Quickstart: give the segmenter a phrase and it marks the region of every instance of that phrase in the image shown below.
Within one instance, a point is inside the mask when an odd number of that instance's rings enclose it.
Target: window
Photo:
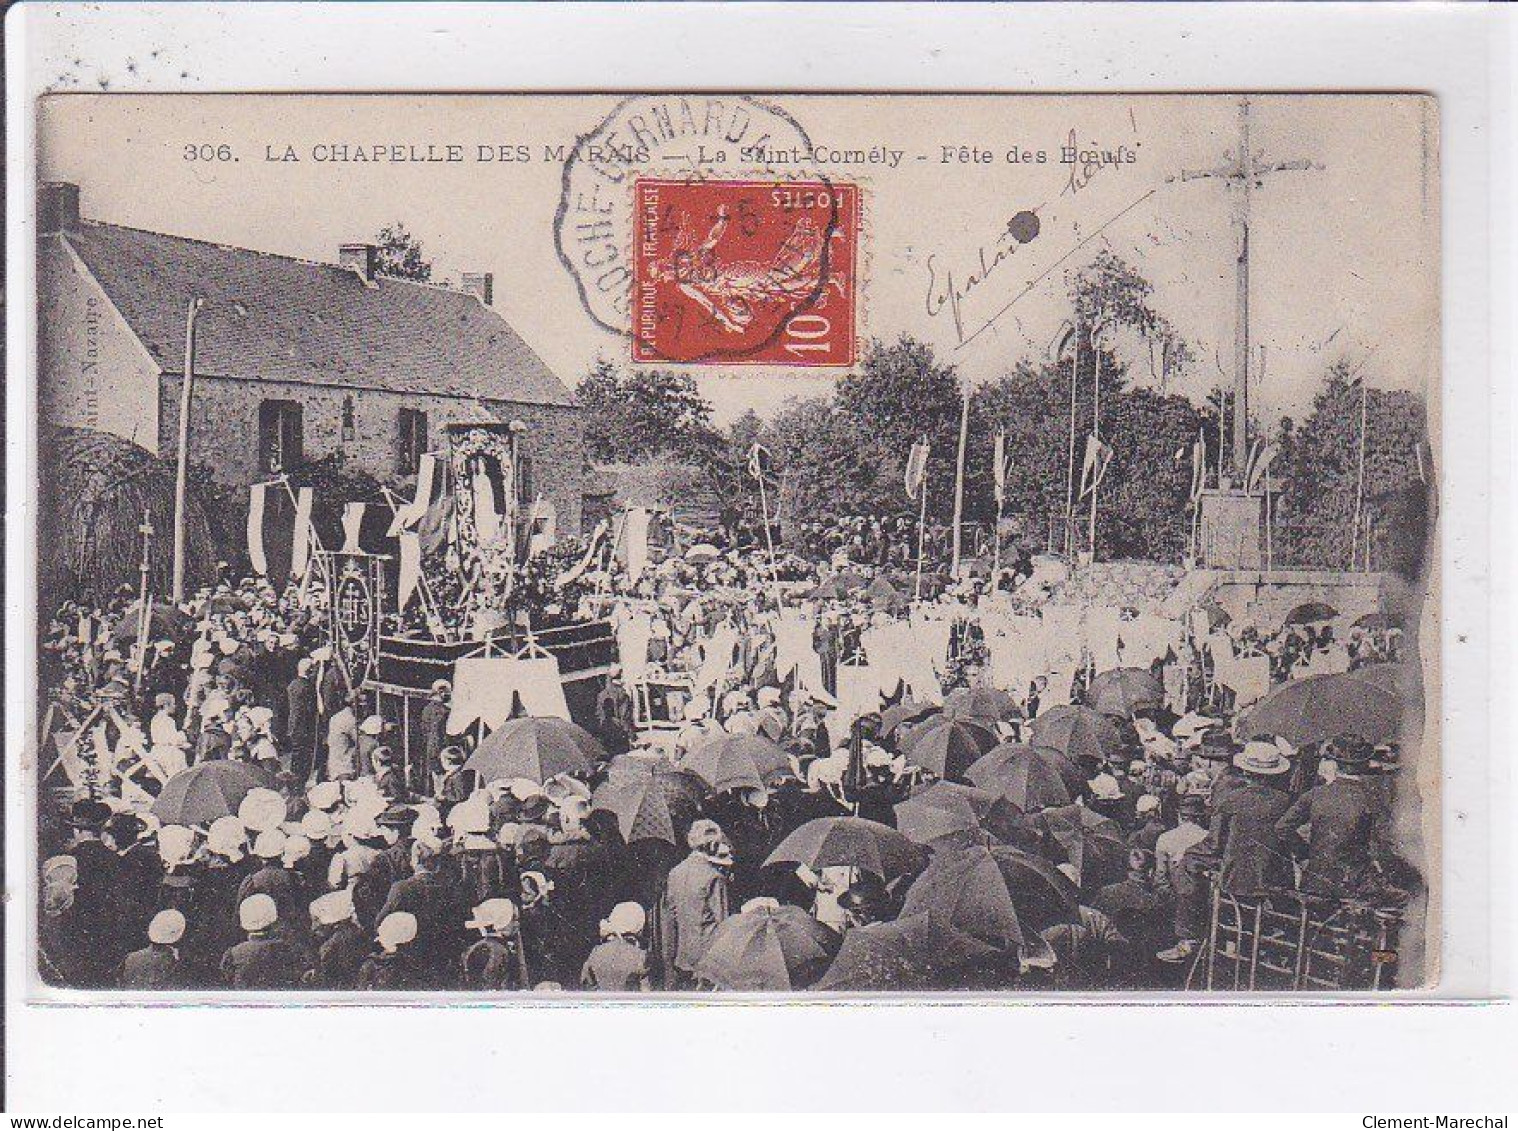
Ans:
[[[261,402],[259,410],[259,466],[262,473],[278,474],[295,468],[303,462],[303,417],[301,403],[285,400],[266,400]]]
[[[357,438],[354,402],[352,396],[345,396],[342,403],[341,415],[342,443],[354,443]]]
[[[402,475],[412,475],[417,472],[421,455],[427,451],[428,420],[425,412],[407,408],[400,408],[398,414],[397,451],[397,472]]]

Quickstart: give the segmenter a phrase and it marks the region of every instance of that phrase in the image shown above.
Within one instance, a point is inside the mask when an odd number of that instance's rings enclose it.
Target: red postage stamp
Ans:
[[[640,180],[636,185],[635,268],[632,350],[636,362],[787,365],[821,367],[850,365],[856,360],[856,280],[859,203],[858,186],[813,182],[767,182]]]

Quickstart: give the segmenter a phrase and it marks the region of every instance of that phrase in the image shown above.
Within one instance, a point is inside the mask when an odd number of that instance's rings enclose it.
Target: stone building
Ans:
[[[520,420],[526,425],[519,495],[527,504],[539,495],[555,511],[559,532],[579,531],[584,463],[581,421],[570,391],[494,308],[491,274],[464,274],[459,290],[378,275],[375,245],[343,244],[336,263],[315,262],[83,219],[78,186],[56,182],[41,189],[39,256],[39,410],[44,423],[112,432],[162,456],[176,450],[188,305],[197,296],[205,303],[198,317],[190,440],[191,458],[225,484],[244,486],[333,452],[385,483],[413,475],[420,453],[441,448],[449,424]]]

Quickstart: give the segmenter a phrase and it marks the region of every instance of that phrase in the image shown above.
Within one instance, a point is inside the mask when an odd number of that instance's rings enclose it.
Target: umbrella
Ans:
[[[836,581],[839,587],[846,591],[862,590],[867,588],[868,582],[864,576],[854,571],[845,571],[836,575]]]
[[[1056,750],[1072,760],[1082,757],[1103,759],[1115,756],[1121,750],[1122,740],[1116,726],[1109,717],[1087,707],[1070,705],[1053,707],[1032,721],[1031,730],[1034,745]]]
[[[721,922],[715,929],[694,973],[697,979],[725,991],[789,991],[808,987],[824,972],[838,949],[840,937],[799,907],[761,900]]]
[[[591,810],[610,813],[614,816],[624,841],[629,844],[637,840],[659,840],[678,847],[683,845],[686,832],[697,817],[700,804],[706,793],[704,783],[692,773],[676,770],[655,769],[647,772],[625,770],[612,775],[592,793]]]
[[[686,561],[694,563],[709,562],[715,560],[721,556],[718,548],[708,543],[699,543],[692,546],[685,552],[684,557]]]
[[[1374,675],[1367,679],[1358,672],[1315,675],[1289,681],[1269,693],[1240,718],[1236,732],[1244,739],[1276,735],[1299,747],[1352,735],[1376,744],[1396,738],[1404,710],[1402,698],[1393,688],[1378,682],[1385,677]]]
[[[176,639],[188,636],[193,628],[191,620],[175,606],[155,602],[150,606],[148,632],[150,637],[156,639]],[[113,639],[121,642],[137,640],[142,618],[140,602],[134,602],[123,612],[121,621],[116,625],[111,634]]]
[[[151,807],[152,814],[164,825],[206,825],[220,817],[236,814],[243,799],[254,789],[271,789],[275,782],[262,769],[247,763],[225,760],[214,760],[195,765],[173,775],[165,784]]]
[[[932,705],[911,700],[886,708],[881,714],[881,723],[879,734],[881,738],[888,738],[905,724],[919,722],[934,714],[938,709]]]
[[[841,600],[846,596],[845,588],[839,583],[839,579],[835,576],[821,583],[806,595],[808,600],[816,601]]]
[[[912,883],[907,892],[902,917],[931,912],[959,930],[998,947],[1009,948],[1023,939],[1023,923],[1040,930],[1054,923],[1068,920],[1077,912],[1080,897],[1076,886],[1047,859],[1015,847],[996,845],[980,845],[936,856],[928,869]]]
[[[605,758],[605,752],[593,736],[573,723],[557,718],[523,717],[507,721],[488,735],[466,761],[464,768],[475,771],[484,783],[510,778],[525,778],[541,783],[558,774],[586,773]]]
[[[671,771],[676,768],[674,762],[664,753],[652,750],[640,749],[613,756],[605,767],[608,778],[635,775],[645,776],[660,771]]]
[[[1127,871],[1128,845],[1117,823],[1083,806],[1075,804],[1043,810],[1032,817],[1034,824],[1042,829],[1076,872],[1078,881],[1083,889],[1090,890],[1105,883],[1121,880]]]
[[[995,748],[973,764],[965,775],[970,782],[1004,800],[1026,814],[1047,807],[1069,804],[1079,795],[1085,783],[1083,776],[1075,765],[1057,751],[1013,743],[1005,743]]]
[[[1088,705],[1100,713],[1119,718],[1129,718],[1140,709],[1158,707],[1164,703],[1164,689],[1159,680],[1147,670],[1134,667],[1123,667],[1100,673],[1093,680],[1086,697]]]
[[[960,780],[968,767],[998,743],[997,735],[983,722],[943,715],[920,727],[915,727],[900,740],[900,748],[908,761],[945,779]]]
[[[1008,693],[996,688],[961,688],[950,693],[945,699],[944,714],[968,718],[995,721],[1013,718],[1017,713],[1017,705]]]
[[[873,874],[886,881],[918,872],[925,861],[925,852],[900,832],[881,823],[857,817],[823,817],[808,821],[787,835],[765,861],[765,867],[778,863],[804,864],[816,873],[827,867],[854,867]]]
[[[824,976],[812,987],[818,991],[843,990],[897,991],[955,988],[952,981],[955,974],[999,955],[995,948],[952,927],[933,915],[921,914],[893,921],[871,924],[846,931],[839,952]]]
[[[786,752],[774,742],[756,735],[720,735],[702,742],[686,754],[678,764],[678,768],[692,772],[716,792],[737,789],[758,789],[782,772],[789,772],[790,764]]]
[[[887,608],[894,608],[902,606],[908,603],[906,595],[898,589],[884,576],[877,576],[865,589],[863,595],[877,606]]]
[[[1408,685],[1409,672],[1402,664],[1384,663],[1355,669],[1345,674],[1348,678],[1369,683],[1381,689],[1394,692],[1401,696]]]
[[[1354,623],[1354,627],[1376,631],[1383,631],[1393,628],[1401,628],[1401,622],[1385,613],[1379,612],[1373,612],[1359,617]]]
[[[1321,601],[1313,601],[1298,606],[1290,611],[1284,621],[1285,625],[1310,625],[1333,620],[1340,615],[1337,609]]]
[[[987,831],[1001,839],[1017,834],[1022,817],[1008,802],[985,790],[950,782],[939,781],[921,789],[895,806],[898,830],[915,843],[931,847],[982,838]]]

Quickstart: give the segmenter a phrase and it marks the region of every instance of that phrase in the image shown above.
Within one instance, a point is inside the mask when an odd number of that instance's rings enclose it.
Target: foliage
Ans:
[[[1333,365],[1300,428],[1287,418],[1278,430],[1280,490],[1276,507],[1279,552],[1286,564],[1348,569],[1352,559],[1351,538],[1358,481],[1362,387],[1345,361]],[[1423,556],[1428,488],[1424,481],[1428,471],[1426,407],[1422,398],[1412,392],[1366,389],[1365,512],[1372,528],[1372,565],[1415,575]],[[1360,549],[1356,561],[1364,567],[1363,524]],[[1420,473],[1420,451],[1426,464]]]
[[[375,239],[378,248],[376,272],[381,275],[421,282],[430,281],[432,274],[432,263],[424,257],[423,244],[410,233],[402,222],[397,221],[380,229]]]
[[[598,361],[575,389],[577,402],[584,411],[586,452],[593,461],[634,461],[658,455],[687,459],[710,448],[714,434],[710,423],[712,407],[701,395],[689,374],[659,369],[624,372],[604,359]]]

